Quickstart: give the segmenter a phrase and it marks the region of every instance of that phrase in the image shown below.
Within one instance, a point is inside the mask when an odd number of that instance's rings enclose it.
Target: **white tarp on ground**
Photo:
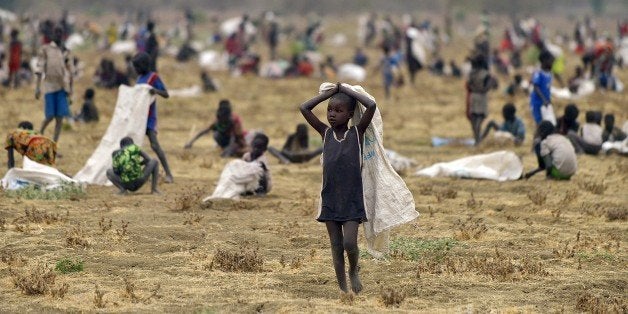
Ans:
[[[247,162],[241,159],[237,159],[231,161],[225,165],[215,189],[212,195],[203,199],[203,202],[213,199],[238,199],[240,195],[246,192],[254,192],[259,186],[259,181],[264,172],[263,168],[256,162]]]
[[[76,183],[76,181],[52,167],[35,162],[24,156],[22,168],[13,168],[9,170],[1,181],[2,188],[6,190],[16,190],[32,184],[39,186],[47,190],[56,188],[61,186],[64,184],[71,184]]]
[[[150,86],[145,84],[139,84],[132,87],[121,85],[118,90],[118,97],[113,115],[110,124],[99,145],[88,160],[85,165],[74,177],[75,180],[89,184],[104,185],[110,183],[106,177],[106,170],[112,166],[112,152],[120,148],[119,143],[122,138],[127,136],[131,137],[138,146],[142,145],[145,135],[149,106],[155,98],[149,94]]]
[[[375,257],[381,257],[389,251],[389,231],[393,228],[413,220],[420,215],[416,210],[413,197],[402,178],[395,172],[388,159],[383,144],[383,123],[379,109],[377,109],[371,123],[364,134],[363,151],[363,161],[362,174],[365,208],[368,221],[363,223],[367,244],[367,251]],[[363,105],[358,105],[353,116],[353,124],[357,124],[362,116],[364,109]],[[334,88],[335,84],[326,82],[320,85],[319,93]],[[362,93],[373,99],[362,87],[343,84],[357,92]]]
[[[470,156],[449,162],[438,163],[426,168],[420,170],[415,174],[419,176],[436,177],[452,177],[465,178],[484,179],[500,181],[516,180],[521,177],[523,170],[522,162],[514,152],[506,151],[499,151],[494,153]]]

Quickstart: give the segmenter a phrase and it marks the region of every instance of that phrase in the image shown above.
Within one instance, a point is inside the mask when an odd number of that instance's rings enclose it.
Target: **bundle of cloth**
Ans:
[[[389,252],[389,234],[392,229],[400,225],[412,221],[420,215],[416,210],[413,197],[402,178],[397,173],[390,163],[383,145],[383,123],[379,109],[378,109],[364,135],[362,154],[363,156],[362,175],[365,209],[368,221],[363,223],[367,244],[367,250],[372,256],[380,258]],[[358,124],[365,110],[361,103],[356,109],[352,118],[352,124]],[[319,86],[319,93],[335,88],[335,83],[324,82]],[[373,99],[361,86],[342,85],[348,87]]]
[[[263,168],[257,163],[244,161],[246,160],[236,159],[226,164],[221,174],[216,187],[212,195],[203,199],[204,202],[214,199],[239,199],[241,195],[248,193],[246,192],[252,193],[258,189],[260,180],[264,173]]]

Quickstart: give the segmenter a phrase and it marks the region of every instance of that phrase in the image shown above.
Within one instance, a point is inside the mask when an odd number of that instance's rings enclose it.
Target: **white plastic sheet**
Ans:
[[[430,177],[451,177],[481,179],[500,181],[516,180],[520,178],[523,172],[523,166],[521,161],[515,153],[510,151],[500,151],[492,153],[466,157],[449,162],[438,163],[426,168],[419,170],[415,175]]]

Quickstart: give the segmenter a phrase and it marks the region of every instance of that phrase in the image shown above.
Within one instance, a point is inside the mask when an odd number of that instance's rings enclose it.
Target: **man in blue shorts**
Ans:
[[[36,70],[36,83],[35,98],[39,99],[41,95],[41,82],[44,80],[45,121],[44,119],[40,133],[44,134],[45,129],[52,120],[56,120],[55,130],[53,138],[54,142],[58,141],[64,117],[70,116],[70,113],[68,100],[72,92],[72,64],[68,49],[63,45],[63,29],[58,26],[54,28],[51,42],[41,47],[38,56],[38,60]]]

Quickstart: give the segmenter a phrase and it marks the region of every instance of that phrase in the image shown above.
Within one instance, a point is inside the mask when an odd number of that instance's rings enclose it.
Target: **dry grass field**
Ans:
[[[148,186],[129,196],[117,196],[113,187],[88,186],[85,194],[62,200],[34,200],[12,197],[5,192],[0,198],[0,312],[363,312],[597,312],[627,313],[628,259],[628,193],[628,158],[616,156],[578,156],[579,172],[568,182],[547,181],[541,173],[528,181],[500,182],[443,178],[431,179],[416,177],[409,172],[403,176],[413,194],[420,218],[393,231],[391,253],[385,260],[375,260],[363,251],[360,268],[365,291],[353,298],[340,295],[336,285],[325,226],[313,220],[322,171],[318,161],[297,165],[282,165],[270,156],[274,187],[267,197],[200,204],[199,199],[211,193],[226,160],[221,159],[210,137],[201,138],[191,150],[182,149],[187,138],[211,121],[220,98],[229,98],[248,129],[264,129],[275,148],[283,145],[284,138],[303,120],[296,106],[316,93],[320,78],[267,80],[251,76],[230,78],[226,73],[214,73],[223,88],[219,92],[195,98],[159,99],[159,137],[175,175],[175,184],[160,184],[161,196],[150,195]],[[390,100],[384,99],[379,74],[373,74],[364,85],[377,99],[384,121],[386,147],[416,160],[419,166],[502,149],[491,145],[478,147],[430,147],[430,136],[471,137],[471,128],[463,113],[463,80],[432,76],[422,71],[415,85],[398,88]],[[106,128],[115,104],[116,91],[97,90],[96,103],[101,112],[101,122],[95,125],[78,125],[61,133],[59,169],[74,175],[93,152]],[[42,102],[34,100],[32,86],[13,91],[1,90],[0,130],[9,130],[22,120],[32,120],[38,128],[43,114]],[[162,78],[171,90],[199,83],[196,63],[178,64],[169,56],[160,60]],[[627,93],[598,93],[577,102],[582,111],[591,108],[615,113],[622,124],[628,117]],[[512,149],[523,159],[525,171],[536,166],[534,154],[530,152],[531,120],[525,95],[513,99],[529,130],[524,146]],[[102,53],[89,49],[76,52],[86,63],[86,74],[78,82],[72,111],[79,111],[80,96],[91,83],[91,75]],[[501,105],[511,99],[501,93],[507,79],[501,78],[501,90],[490,95],[490,118],[501,120]],[[445,49],[445,55],[462,60],[470,39],[458,39]],[[338,53],[337,61],[345,61],[352,51],[350,45]],[[567,102],[556,99],[555,106],[559,116]],[[374,48],[369,51],[372,63],[380,56]],[[577,60],[569,56],[568,76]],[[628,82],[626,69],[618,73],[623,82]],[[324,53],[336,49],[325,45]],[[123,59],[115,55],[119,67]],[[331,23],[329,31],[339,27]]]

